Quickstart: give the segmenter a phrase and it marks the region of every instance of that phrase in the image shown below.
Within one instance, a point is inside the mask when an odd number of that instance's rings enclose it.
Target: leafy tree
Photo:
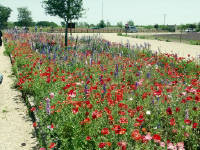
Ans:
[[[109,27],[111,26],[111,23],[108,21],[107,20],[106,26]]]
[[[195,29],[197,27],[196,24],[186,24],[187,28],[190,28]]]
[[[7,27],[7,23],[8,19],[10,16],[12,10],[8,7],[3,7],[5,6],[0,5],[0,29],[6,28]]]
[[[134,22],[131,20],[129,20],[127,24],[130,26],[134,26]]]
[[[178,29],[182,31],[186,29],[187,27],[187,26],[183,24],[179,26]]]
[[[197,25],[197,32],[199,32],[200,30],[200,21]]]
[[[14,28],[14,23],[12,22],[8,22],[7,25],[8,30],[9,29]]]
[[[58,27],[58,25],[54,22],[44,21],[40,21],[36,23],[37,26],[48,27]]]
[[[17,8],[18,12],[18,24],[17,22],[18,26],[33,26],[34,25],[33,22],[31,15],[31,12],[27,9],[29,8],[23,7],[21,8]]]
[[[105,20],[101,20],[99,24],[98,25],[99,28],[104,28],[106,25],[104,21]]]
[[[68,23],[73,22],[71,21],[79,19],[83,14],[81,13],[85,10],[82,8],[83,2],[83,0],[43,0],[44,7],[47,14],[54,16],[58,16],[58,17],[62,18],[65,23],[65,46],[67,46],[68,36]]]
[[[62,27],[65,27],[66,26],[65,22],[62,21],[61,24]]]
[[[122,22],[117,22],[117,27],[122,28],[123,26]]]
[[[155,24],[154,27],[157,31],[159,27],[159,25],[157,24]]]

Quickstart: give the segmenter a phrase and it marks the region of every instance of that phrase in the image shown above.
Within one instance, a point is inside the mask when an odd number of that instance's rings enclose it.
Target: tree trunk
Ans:
[[[67,49],[68,43],[68,21],[66,21],[65,32],[65,45]]]

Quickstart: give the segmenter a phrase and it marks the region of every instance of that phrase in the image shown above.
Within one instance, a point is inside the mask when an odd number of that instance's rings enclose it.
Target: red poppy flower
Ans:
[[[199,123],[193,123],[193,128],[197,128],[198,124]]]
[[[132,133],[131,135],[132,139],[136,140],[140,140],[142,138],[141,134],[140,134],[138,129],[135,129]]]
[[[33,124],[33,127],[36,127],[37,125],[37,123],[35,121]]]
[[[50,148],[54,148],[55,147],[55,143],[51,143],[49,147]]]
[[[78,107],[72,109],[73,114],[77,114],[79,109],[78,108]]]
[[[118,142],[118,146],[122,147],[121,148],[121,150],[126,150],[126,147],[127,143],[122,141],[123,142]]]
[[[175,124],[175,119],[173,118],[170,119],[170,124],[171,126],[175,126],[176,122]]]
[[[36,109],[37,108],[33,107],[30,109],[32,112],[36,110]]]
[[[176,107],[176,112],[180,112],[180,108],[178,107]]]
[[[99,148],[103,148],[107,145],[103,142],[99,143]]]
[[[118,114],[121,115],[126,115],[126,113],[125,112],[120,110],[119,112],[118,110]]]
[[[120,118],[120,121],[118,122],[123,123],[128,123],[128,119],[126,118]]]
[[[161,140],[161,139],[160,135],[156,134],[155,135],[154,134],[152,138],[155,140],[153,141],[157,142]]]
[[[190,125],[191,124],[191,120],[187,119],[184,120],[185,124]]]
[[[109,134],[109,129],[108,128],[104,128],[101,130],[101,134],[105,135]]]
[[[166,111],[168,115],[172,115],[172,110],[169,106]]]
[[[88,136],[86,138],[87,141],[91,140],[91,138],[92,137]]]

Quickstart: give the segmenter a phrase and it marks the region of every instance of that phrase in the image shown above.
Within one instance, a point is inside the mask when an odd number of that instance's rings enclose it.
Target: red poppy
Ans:
[[[78,107],[72,109],[73,114],[77,114],[79,109],[78,108]]]
[[[37,125],[37,123],[35,121],[33,124],[33,127],[36,127]]]
[[[88,136],[86,138],[87,141],[91,140],[91,138],[92,137]]]
[[[99,148],[104,148],[106,145],[106,143],[102,142],[100,143],[99,144]]]
[[[32,112],[36,110],[36,109],[37,108],[33,107],[30,109]]]
[[[128,123],[128,119],[126,118],[120,118],[119,122],[122,123]]]
[[[180,108],[178,107],[176,107],[176,112],[180,112]]]
[[[105,135],[109,134],[109,129],[108,128],[104,128],[101,130],[101,134]]]
[[[193,128],[197,128],[198,124],[199,123],[193,123]]]
[[[191,124],[191,120],[187,119],[184,120],[185,124],[190,125]]]
[[[51,143],[49,147],[50,148],[54,148],[55,147],[55,143]]]
[[[142,138],[141,134],[140,134],[138,129],[135,129],[132,133],[131,135],[132,139],[136,140],[136,141],[141,139]]]
[[[153,138],[155,142],[162,140],[161,139],[160,135],[157,134],[153,135],[152,139]]]
[[[122,150],[126,150],[126,147],[127,143],[122,141],[123,142],[119,142],[117,143],[119,147],[120,145],[121,149]]]
[[[175,119],[173,118],[170,119],[170,124],[171,126],[175,126],[176,122],[175,124]]]
[[[169,106],[166,110],[166,111],[168,115],[172,115],[172,110]]]
[[[118,114],[121,115],[126,115],[126,113],[125,112],[120,110],[119,112],[118,110]]]

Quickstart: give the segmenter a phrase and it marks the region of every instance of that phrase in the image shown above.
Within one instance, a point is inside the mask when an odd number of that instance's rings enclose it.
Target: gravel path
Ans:
[[[32,125],[32,122],[28,115],[27,111],[27,107],[25,105],[22,101],[20,92],[16,91],[13,87],[12,89],[13,81],[14,76],[11,79],[11,66],[10,62],[9,57],[3,55],[4,47],[0,48],[0,72],[3,74],[4,78],[2,83],[0,86],[0,150],[39,150],[36,147],[37,144],[36,139],[34,136],[34,129]]]
[[[117,36],[117,34],[115,33],[102,33],[98,34],[86,33],[77,33],[79,34],[73,33],[74,36],[93,35],[99,35],[106,40],[113,42],[122,43],[127,43],[127,41],[132,45],[136,45],[136,44],[140,45],[140,44],[144,45],[145,42],[150,44],[151,46],[151,50],[155,52],[155,51],[159,51],[162,53],[169,53],[174,54],[176,53],[179,57],[183,57],[187,58],[188,54],[190,54],[190,57],[195,57],[193,58],[199,59],[200,53],[200,46],[196,45],[191,45],[183,43],[173,42],[169,42],[153,40],[144,39],[140,39],[128,37]],[[144,33],[141,33],[141,35],[144,35]],[[132,33],[132,34],[136,34],[135,33]],[[136,33],[137,34],[139,34],[140,33]],[[147,33],[150,34],[152,33]],[[159,34],[161,33],[156,33]]]

